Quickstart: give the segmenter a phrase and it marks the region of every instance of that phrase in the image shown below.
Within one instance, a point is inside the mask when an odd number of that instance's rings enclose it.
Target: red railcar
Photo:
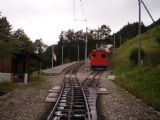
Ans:
[[[94,50],[92,51],[91,51],[89,55],[90,61],[90,66],[92,69],[97,68],[107,68],[107,67],[109,64],[109,53],[107,51],[103,50]]]

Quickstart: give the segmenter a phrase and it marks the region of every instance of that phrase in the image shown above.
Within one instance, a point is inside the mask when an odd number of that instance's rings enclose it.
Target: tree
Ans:
[[[56,54],[58,59],[58,62],[61,63],[61,49],[62,51],[61,47],[63,43],[64,55],[64,60],[66,59],[70,61],[78,60],[77,59],[78,46],[77,48],[78,44],[79,46],[79,51],[80,51],[79,55],[80,60],[84,59],[85,42],[86,38],[86,32],[83,32],[83,30],[74,31],[71,29],[67,30],[69,31],[62,31],[60,35],[59,36],[60,41],[59,39],[57,50],[58,49]],[[104,25],[100,25],[102,26],[98,29],[91,29],[87,32],[88,46],[88,51],[95,49],[97,41],[101,42],[103,39],[106,43],[106,41],[110,35],[111,29],[110,30],[109,26]],[[71,52],[74,51],[76,52]]]
[[[105,25],[101,25],[100,29],[98,29],[98,33],[100,38],[100,40],[106,40],[108,37],[111,31],[110,27]]]
[[[27,50],[33,52],[34,52],[34,47],[33,43],[28,37],[25,33],[24,30],[20,29],[19,29],[15,31],[14,31],[12,36],[14,43],[13,41],[14,50],[15,48],[16,52],[20,52],[22,50]]]
[[[35,50],[34,51],[39,54],[42,54],[46,48],[48,46],[46,45],[42,42],[42,39],[36,39],[34,43]]]
[[[12,52],[11,39],[11,26],[7,20],[7,18],[5,17],[1,17],[0,15],[0,58],[5,57],[7,57],[11,56]]]
[[[63,43],[67,43],[75,40],[75,35],[74,37],[75,34],[73,30],[69,29],[68,31],[62,31],[60,35],[59,36],[60,41],[58,42],[62,44]]]
[[[128,24],[123,26],[123,28],[121,28],[116,34],[115,32],[115,36],[119,37],[121,34],[122,39],[122,43],[123,43],[130,39],[134,37],[138,34],[138,27],[139,23],[138,22],[132,23],[130,25],[129,21]],[[142,21],[141,26],[141,31],[143,34],[146,30],[146,28],[144,24],[143,23]],[[116,46],[119,46],[119,40],[116,41]]]

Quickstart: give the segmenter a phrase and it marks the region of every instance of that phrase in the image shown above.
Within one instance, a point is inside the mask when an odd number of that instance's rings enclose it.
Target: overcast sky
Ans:
[[[55,44],[59,39],[59,35],[62,30],[74,29],[78,30],[79,29],[85,29],[86,26],[91,29],[96,28],[103,24],[110,26],[112,33],[117,31],[129,22],[131,23],[138,21],[138,0],[81,0],[83,5],[85,15],[87,19],[87,23],[79,20],[84,20],[83,11],[81,5],[80,0],[75,0],[75,18],[74,15],[73,4],[73,0],[0,0],[0,11],[2,12],[2,16],[6,16],[8,20],[12,26],[13,30],[20,28],[24,30],[27,35],[29,36],[32,41],[39,38],[42,38],[43,42],[48,45]],[[157,20],[160,16],[160,0],[143,0],[150,11],[154,19]],[[152,23],[147,13],[142,6],[142,20],[146,26]],[[75,23],[74,18],[79,19]]]

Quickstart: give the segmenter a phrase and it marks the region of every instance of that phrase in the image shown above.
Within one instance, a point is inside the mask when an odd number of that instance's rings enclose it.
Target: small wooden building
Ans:
[[[30,64],[33,60],[38,62],[38,65],[36,71],[40,71],[40,67],[42,60],[38,55],[34,53],[29,51],[24,50],[19,53],[14,55],[13,57],[0,59],[0,81],[6,80],[9,81],[23,81],[23,79],[26,84],[29,78],[29,70],[31,66],[30,65]]]

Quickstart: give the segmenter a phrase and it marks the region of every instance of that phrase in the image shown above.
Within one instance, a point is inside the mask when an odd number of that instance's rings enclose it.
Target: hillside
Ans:
[[[147,103],[155,107],[155,109],[160,110],[160,48],[157,42],[156,43],[156,39],[159,35],[155,28],[152,29],[142,34],[141,39],[141,46],[144,51],[146,55],[144,60],[144,64],[139,70],[134,64],[133,65],[129,59],[130,53],[133,49],[137,48],[137,37],[134,38],[124,43],[121,47],[117,49],[112,57],[112,61],[113,71],[117,76],[117,80],[116,82],[122,87],[126,89],[133,94]]]

